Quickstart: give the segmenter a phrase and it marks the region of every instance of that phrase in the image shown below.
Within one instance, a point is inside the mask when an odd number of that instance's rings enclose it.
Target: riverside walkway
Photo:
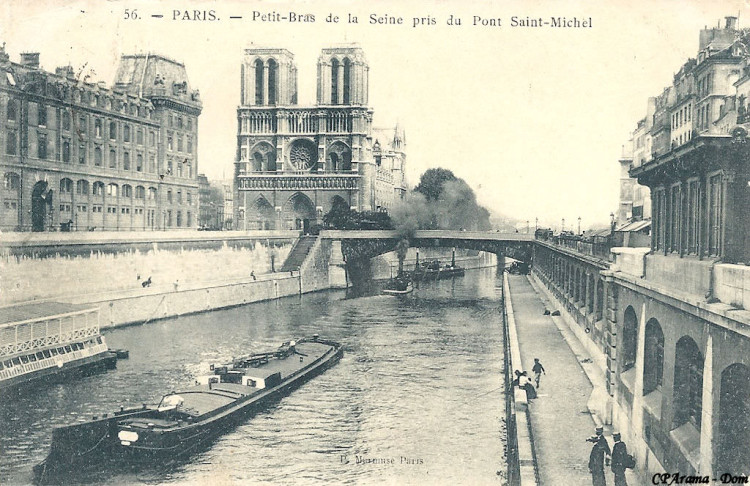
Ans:
[[[594,434],[597,423],[588,410],[587,403],[593,389],[591,381],[581,365],[581,361],[587,358],[583,348],[566,326],[562,318],[543,314],[547,307],[526,276],[509,275],[510,293],[523,367],[533,379],[532,366],[538,357],[548,373],[542,377],[537,399],[530,400],[529,409],[533,440],[539,473],[539,480],[542,485],[566,485],[577,486],[591,484],[591,476],[588,470],[588,460],[592,444],[584,440]],[[627,477],[629,486],[645,484],[635,472],[628,471]],[[611,448],[614,442],[611,428],[605,428],[605,434]],[[614,484],[614,477],[608,466],[605,470],[608,485]]]

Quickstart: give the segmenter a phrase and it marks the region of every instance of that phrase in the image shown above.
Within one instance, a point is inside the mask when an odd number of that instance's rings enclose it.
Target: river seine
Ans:
[[[324,292],[113,330],[104,333],[110,347],[130,349],[130,360],[119,361],[117,370],[33,391],[10,403],[0,403],[0,484],[30,484],[32,467],[47,455],[52,428],[142,403],[156,403],[168,391],[193,382],[194,377],[208,371],[208,366],[243,354],[274,348],[289,338],[316,333],[344,343],[344,358],[335,366],[223,436],[182,464],[135,471],[103,471],[64,482],[120,484],[220,484],[319,485],[327,484],[448,485],[505,485],[503,369],[503,342],[499,308],[500,278],[493,269],[467,271],[465,277],[424,284],[407,298],[377,295],[347,299],[342,291]]]

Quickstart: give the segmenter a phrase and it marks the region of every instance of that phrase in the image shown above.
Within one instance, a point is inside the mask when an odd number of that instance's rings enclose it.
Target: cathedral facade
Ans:
[[[238,109],[238,143],[235,166],[234,228],[242,230],[275,229],[296,229],[307,231],[335,206],[344,207],[359,211],[386,210],[405,193],[405,142],[402,130],[378,131],[383,140],[373,136],[373,110],[368,107],[369,69],[363,50],[355,45],[322,49],[317,66],[317,103],[311,106],[297,105],[297,71],[292,53],[284,49],[256,48],[246,49],[241,70],[241,103]]]

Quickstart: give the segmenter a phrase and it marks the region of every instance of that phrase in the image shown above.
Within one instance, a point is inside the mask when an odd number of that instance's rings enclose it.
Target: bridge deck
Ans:
[[[437,239],[487,241],[498,241],[529,242],[534,241],[534,234],[518,233],[478,232],[447,230],[421,230],[415,232],[411,239]],[[398,232],[390,230],[363,230],[357,231],[335,230],[325,230],[320,232],[321,238],[336,240],[347,239],[378,240],[376,239],[393,239],[400,238]]]

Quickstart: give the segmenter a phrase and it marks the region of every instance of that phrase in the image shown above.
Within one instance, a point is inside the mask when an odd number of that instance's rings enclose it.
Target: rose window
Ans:
[[[294,143],[291,148],[289,157],[292,166],[298,170],[307,170],[312,168],[316,162],[317,156],[316,158],[315,148],[308,143],[299,141]]]

